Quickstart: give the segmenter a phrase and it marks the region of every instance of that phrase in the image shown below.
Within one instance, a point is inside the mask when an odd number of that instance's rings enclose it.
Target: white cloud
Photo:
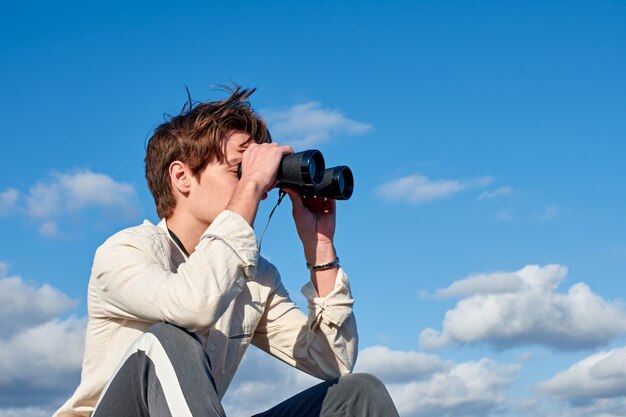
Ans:
[[[509,187],[501,187],[491,191],[485,191],[478,196],[478,200],[490,200],[500,196],[505,196],[511,194],[513,188]]]
[[[28,212],[29,217],[37,219],[47,219],[55,217],[62,214],[62,208],[64,201],[62,195],[62,190],[58,182],[52,182],[44,183],[40,182],[31,187],[26,198],[27,214]]]
[[[388,383],[400,383],[415,380],[419,380],[429,376],[436,372],[443,371],[449,364],[435,355],[418,352],[409,352],[393,351],[386,347],[382,346],[375,346],[363,350],[359,355],[359,361],[358,372],[363,372],[372,373]]]
[[[473,275],[463,280],[457,281],[447,288],[438,290],[436,295],[450,297],[463,297],[454,308],[446,312],[441,332],[428,327],[420,335],[420,345],[426,349],[434,349],[455,343],[486,343],[499,348],[531,344],[537,344],[565,350],[588,348],[604,345],[617,336],[626,332],[626,313],[621,303],[607,301],[595,294],[583,283],[573,284],[566,293],[555,292],[567,274],[565,267],[557,265],[529,265],[516,272]]]
[[[52,409],[66,399],[79,381],[84,342],[85,320],[72,317],[62,320],[59,315],[75,305],[74,301],[58,290],[46,284],[40,286],[26,283],[18,276],[6,277],[0,275],[0,358],[0,417],[17,415],[37,417],[45,413],[50,414]],[[6,264],[0,263],[0,272],[6,274]]]
[[[52,318],[56,317],[61,313],[75,306],[77,303],[58,290],[46,284],[38,287],[25,283],[20,276],[12,276],[6,277],[0,274],[0,338],[10,335],[17,331],[44,323]],[[0,267],[0,271],[6,273],[6,266]]]
[[[518,292],[526,289],[551,290],[556,289],[567,275],[567,268],[559,265],[548,265],[541,267],[534,265],[529,265],[518,271],[514,272],[501,272],[473,274],[467,278],[453,282],[449,287],[437,290],[436,295],[440,297],[459,297],[470,296],[478,294],[492,294]]]
[[[50,406],[51,407],[41,406],[28,406],[24,407],[12,407],[0,408],[0,417],[49,417],[56,411],[56,407]]]
[[[50,180],[39,182],[31,188],[26,199],[28,213],[35,218],[49,219],[66,212],[72,212],[91,207],[111,210],[115,213],[128,217],[137,214],[135,189],[132,185],[115,181],[110,177],[104,174],[94,173],[88,170],[82,170],[70,174],[64,173],[53,173]]]
[[[376,194],[380,197],[389,202],[399,202],[404,201],[413,204],[421,204],[450,197],[455,194],[473,188],[487,186],[494,179],[490,177],[483,177],[467,180],[432,180],[425,176],[418,174],[414,174],[383,183],[376,188]]]
[[[318,102],[308,102],[286,108],[274,109],[265,109],[261,111],[267,121],[273,137],[279,142],[292,145],[296,148],[307,148],[328,141],[333,135],[360,135],[370,130],[372,126],[366,123],[351,120],[338,111],[325,108]]]
[[[140,210],[135,189],[132,185],[116,181],[107,175],[86,170],[78,170],[68,173],[53,173],[48,177],[39,181],[30,187],[27,193],[21,193],[17,190],[10,189],[0,194],[0,214],[19,212],[36,221],[39,225],[40,234],[47,237],[54,237],[61,236],[60,225],[62,220],[74,219],[80,213],[95,208],[98,212],[97,216],[103,216],[107,218],[121,218],[125,220],[131,219],[139,214]]]
[[[110,177],[106,175],[87,171],[81,171],[73,174],[63,174],[59,173],[54,175],[64,190],[68,199],[67,204],[68,208],[75,210],[90,206],[113,208],[122,212],[135,212],[135,207],[129,204],[129,200],[135,198],[135,191],[132,185],[115,181]]]
[[[55,319],[31,328],[27,328],[4,340],[0,340],[0,349],[3,353],[0,357],[0,387],[20,387],[49,390],[57,392],[60,384],[66,388],[75,388],[76,381],[64,382],[67,377],[75,377],[77,372],[80,368],[82,359],[86,321],[72,317],[66,320]]]
[[[438,356],[415,352],[393,351],[385,347],[377,346],[361,351],[355,372],[371,372],[380,377],[387,387],[401,416],[412,417],[461,415],[468,416],[483,416],[506,406],[506,390],[516,379],[519,368],[518,364],[501,365],[488,358],[462,363],[441,360]]]
[[[19,196],[19,191],[12,188],[10,188],[0,193],[0,215],[11,214],[17,209],[17,204]]]
[[[578,403],[593,399],[617,397],[626,397],[626,347],[594,354],[574,364],[568,369],[557,374],[550,379],[540,384],[537,388],[556,399],[569,401],[573,403]]]

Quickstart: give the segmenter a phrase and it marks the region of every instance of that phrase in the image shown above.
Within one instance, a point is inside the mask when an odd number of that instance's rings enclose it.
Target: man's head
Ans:
[[[236,131],[245,133],[250,136],[248,142],[266,143],[272,141],[265,123],[253,110],[247,100],[256,89],[247,90],[235,86],[230,97],[222,101],[194,103],[190,100],[183,108],[180,114],[172,117],[156,128],[147,145],[145,162],[146,176],[149,188],[154,198],[159,218],[170,218],[176,206],[176,199],[170,176],[170,165],[177,160],[190,169],[192,176],[198,177],[209,163],[224,162],[226,157],[227,142],[232,133]]]

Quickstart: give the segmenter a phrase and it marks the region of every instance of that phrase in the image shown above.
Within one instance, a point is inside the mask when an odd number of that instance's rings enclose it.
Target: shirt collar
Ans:
[[[158,223],[157,227],[158,227],[164,231],[167,235],[170,241],[174,243],[174,245],[178,250],[180,253],[184,258],[184,259],[188,259],[188,255],[179,247],[177,242],[173,239],[169,232],[169,231],[165,217]]]

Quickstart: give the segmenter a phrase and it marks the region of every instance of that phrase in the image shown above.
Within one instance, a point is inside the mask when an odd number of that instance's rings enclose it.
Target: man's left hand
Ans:
[[[333,245],[333,241],[336,223],[336,202],[334,199],[314,198],[304,198],[294,189],[285,187],[284,190],[289,196],[292,202],[292,211],[298,234],[303,244],[306,259],[309,264],[321,264],[334,261],[336,256],[335,249]]]

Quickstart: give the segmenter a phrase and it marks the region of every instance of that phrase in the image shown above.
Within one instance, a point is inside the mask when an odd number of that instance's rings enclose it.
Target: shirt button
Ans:
[[[209,343],[207,346],[207,348],[210,352],[214,352],[216,348],[214,344],[213,343]]]

